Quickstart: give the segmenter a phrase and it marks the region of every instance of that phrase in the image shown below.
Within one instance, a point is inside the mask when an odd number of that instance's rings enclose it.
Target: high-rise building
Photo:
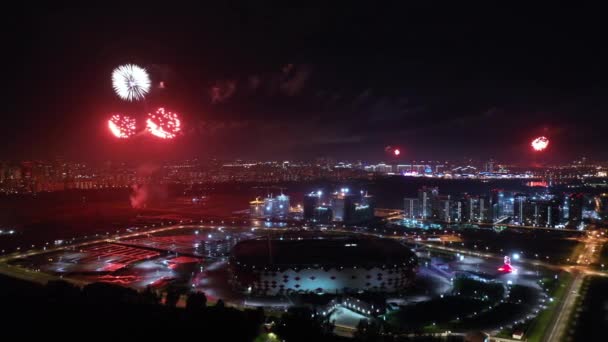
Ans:
[[[312,192],[304,196],[303,205],[303,216],[304,220],[310,220],[314,219],[315,215],[315,210],[317,206],[321,205],[322,191],[318,190],[320,191]]]
[[[607,221],[608,219],[608,193],[603,193],[595,197],[595,210],[599,218],[603,221]]]
[[[442,221],[449,222],[453,221],[452,220],[452,209],[451,211],[452,206],[451,202],[452,202],[449,195],[444,195],[446,196],[440,196],[438,200],[439,204],[438,207],[439,215],[438,219]]]
[[[250,202],[250,216],[256,218],[260,218],[264,217],[264,204],[266,203],[258,198],[254,199],[256,200]]]
[[[493,219],[492,214],[492,210],[491,201],[489,196],[479,196],[478,199],[478,222],[492,222]]]
[[[289,196],[282,194],[276,197],[270,196],[264,199],[264,217],[268,218],[277,219],[286,219],[289,214],[290,205]]]
[[[325,205],[321,205],[314,208],[314,216],[313,221],[317,223],[323,224],[327,224],[331,222],[333,220],[333,216],[331,207]]]
[[[354,195],[349,193],[349,188],[342,188],[341,190],[332,194],[330,203],[333,215],[334,221],[338,221],[349,222],[352,218],[354,213],[356,200]]]
[[[452,200],[450,206],[450,221],[453,222],[463,222],[463,201],[461,200]]]
[[[376,204],[374,196],[370,195],[366,192],[361,191],[361,197],[359,202],[355,206],[354,216],[352,218],[353,223],[368,221],[374,218],[374,213]]]
[[[525,205],[527,201],[527,196],[524,194],[518,194],[514,195],[514,206],[513,222],[516,224],[525,225]]]
[[[585,197],[583,193],[576,193],[569,196],[569,206],[568,225],[573,228],[577,228],[583,221],[583,212]]]
[[[505,192],[501,189],[492,189],[490,193],[491,209],[492,220],[498,220],[505,216],[505,206],[504,204],[506,200],[505,196]]]
[[[437,187],[427,187],[425,186],[418,190],[418,198],[420,206],[420,214],[421,218],[426,219],[438,219],[440,215],[439,200],[438,202],[439,191]]]
[[[490,159],[485,165],[485,171],[489,173],[493,173],[494,171],[494,167],[495,161],[492,159]]]
[[[418,198],[404,198],[404,217],[408,219],[415,219],[420,217],[420,204]]]
[[[290,208],[290,200],[289,196],[282,194],[278,196],[277,195],[276,199],[278,206],[276,213],[279,218],[286,218],[289,216]]]

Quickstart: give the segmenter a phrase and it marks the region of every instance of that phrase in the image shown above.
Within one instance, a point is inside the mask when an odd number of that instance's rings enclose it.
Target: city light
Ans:
[[[394,153],[395,156],[399,156],[401,153],[399,149],[395,149],[393,153]]]

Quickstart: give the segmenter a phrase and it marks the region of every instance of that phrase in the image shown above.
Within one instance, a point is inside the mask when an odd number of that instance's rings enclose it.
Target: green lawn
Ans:
[[[554,298],[553,302],[548,302],[545,310],[541,311],[537,317],[532,321],[527,330],[526,335],[528,341],[533,342],[541,340],[552,318],[556,313],[556,309],[559,303],[563,298],[566,290],[573,279],[573,277],[570,273],[562,272],[559,277],[559,281],[554,284],[552,289],[550,289],[550,297]]]

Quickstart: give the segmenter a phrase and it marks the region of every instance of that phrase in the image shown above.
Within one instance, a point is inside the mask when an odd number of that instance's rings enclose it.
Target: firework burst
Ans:
[[[125,139],[132,137],[136,132],[136,120],[128,116],[123,115],[119,114],[114,114],[108,121],[108,127],[113,135],[118,138]]]
[[[161,107],[157,109],[155,113],[149,113],[146,122],[146,127],[149,133],[157,137],[164,139],[174,139],[181,130],[181,122],[179,118],[178,114],[168,111]]]
[[[139,100],[143,99],[150,89],[151,83],[148,73],[145,69],[133,64],[128,64],[117,67],[113,72],[112,77],[113,87],[117,95],[122,99],[130,101]]]
[[[549,143],[549,139],[543,136],[542,136],[535,138],[531,143],[532,148],[536,151],[543,151],[548,147]]]

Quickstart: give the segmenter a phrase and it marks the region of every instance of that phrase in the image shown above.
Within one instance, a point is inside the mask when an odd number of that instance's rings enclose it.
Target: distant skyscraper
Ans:
[[[438,199],[439,205],[439,220],[447,222],[451,222],[452,221],[451,208],[452,207],[451,202],[452,202],[449,195],[445,195],[447,196],[442,196]]]
[[[569,216],[568,225],[574,228],[578,227],[582,223],[583,219],[583,211],[585,198],[584,194],[581,193],[571,194],[569,200]]]
[[[250,202],[250,213],[251,217],[259,218],[264,217],[264,204],[266,203],[258,198],[254,199],[256,200]]]
[[[264,216],[268,218],[279,219],[284,219],[288,217],[290,206],[289,196],[282,194],[276,197],[270,196],[264,199]]]
[[[304,220],[310,220],[314,219],[315,215],[315,208],[321,204],[322,191],[315,191],[317,192],[312,192],[304,196],[303,205],[303,216]]]
[[[462,222],[463,220],[463,204],[462,200],[452,200],[450,206],[450,213],[451,221],[454,222]]]
[[[290,197],[283,194],[280,195],[276,197],[276,198],[278,206],[277,211],[277,216],[281,218],[287,218],[289,214],[290,208]]]
[[[599,218],[603,221],[607,221],[608,219],[608,193],[604,193],[595,197],[595,210],[597,213]]]
[[[331,207],[325,205],[321,205],[314,208],[314,222],[322,224],[326,224],[330,223],[333,219],[333,215],[332,212]]]
[[[503,189],[493,189],[490,193],[490,199],[492,208],[491,210],[492,220],[497,220],[501,218],[505,215],[504,210],[505,195]]]
[[[472,223],[473,222],[477,222],[479,217],[478,216],[478,212],[479,199],[475,196],[465,195],[463,202],[463,221]]]
[[[489,196],[479,196],[478,201],[478,222],[490,222],[492,221],[491,210],[491,202]]]
[[[523,194],[516,194],[514,197],[514,212],[513,219],[514,223],[522,225],[525,225],[525,205],[527,200],[527,196]]]
[[[408,219],[415,219],[420,217],[420,206],[419,199],[417,198],[405,198],[404,201],[404,217]]]
[[[491,159],[486,163],[485,167],[485,171],[491,173],[495,172],[494,171],[494,167],[495,161],[492,159]]]
[[[331,195],[331,207],[333,214],[333,219],[336,221],[350,222],[353,217],[355,206],[356,200],[355,195],[349,193],[349,188],[344,188],[339,191]]]
[[[438,218],[440,211],[438,199],[439,191],[437,187],[427,187],[425,186],[418,190],[418,198],[420,206],[420,216],[424,219],[429,219]]]

